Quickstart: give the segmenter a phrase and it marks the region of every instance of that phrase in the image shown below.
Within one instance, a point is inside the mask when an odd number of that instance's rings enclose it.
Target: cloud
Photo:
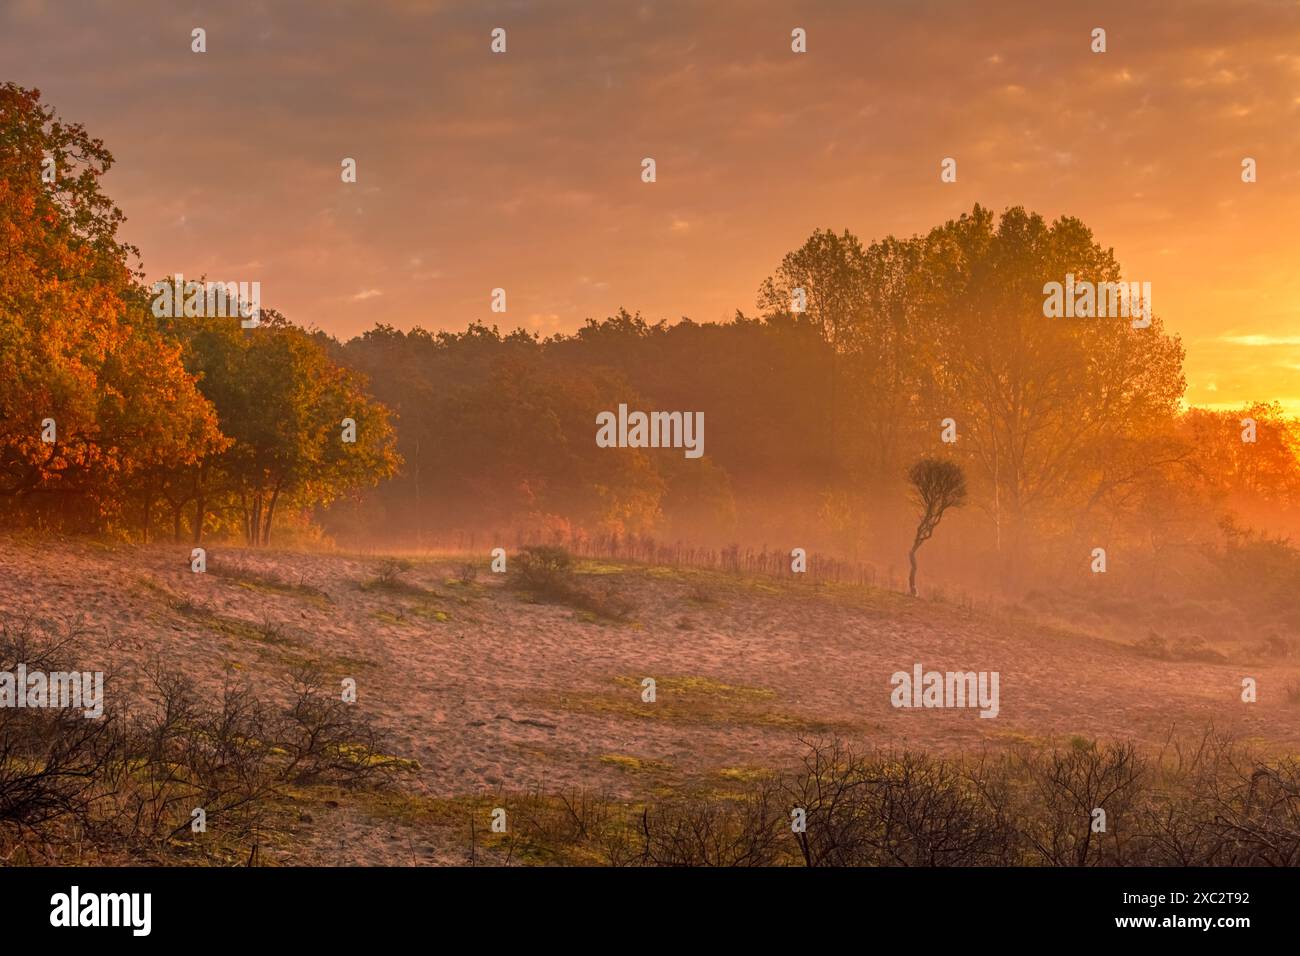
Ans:
[[[807,4],[797,16],[808,32],[809,53],[790,52],[791,6],[784,0],[749,0],[741,17],[726,5],[684,0],[595,5],[579,0],[505,4],[510,53],[491,55],[486,22],[474,5],[421,0],[204,6],[209,53],[189,52],[193,12],[166,0],[135,0],[128,18],[109,2],[47,3],[0,3],[0,60],[10,76],[105,142],[118,160],[104,186],[128,217],[121,236],[140,247],[148,274],[228,274],[230,263],[251,262],[285,314],[343,337],[361,332],[371,311],[355,305],[382,296],[386,322],[456,330],[482,315],[486,289],[521,289],[520,321],[563,331],[623,306],[651,317],[716,319],[752,309],[758,284],[816,228],[850,229],[864,240],[922,232],[979,204],[1079,217],[1125,269],[1163,289],[1162,318],[1188,345],[1188,379],[1217,383],[1224,401],[1295,392],[1294,372],[1256,350],[1299,346],[1296,221],[1300,221],[1300,28],[1291,5],[1262,0],[1189,0],[1170,18],[1167,0],[1098,0],[1078,12],[1031,0],[969,5],[943,1]],[[960,182],[940,185],[937,160],[957,157]],[[340,157],[359,158],[359,184],[339,182]],[[1089,31],[1107,25],[1109,52],[1090,54]],[[1240,183],[1240,160],[1259,158],[1260,182]],[[659,182],[640,183],[641,157],[657,158]]]
[[[1286,336],[1275,336],[1260,334],[1250,334],[1246,335],[1223,335],[1220,340],[1232,344],[1253,347],[1293,347],[1300,346],[1300,335]]]

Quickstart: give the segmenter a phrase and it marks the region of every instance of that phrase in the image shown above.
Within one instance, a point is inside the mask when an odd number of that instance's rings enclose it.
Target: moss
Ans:
[[[309,585],[293,584],[271,576],[254,575],[247,572],[237,572],[231,573],[220,571],[216,573],[220,576],[235,580],[239,588],[257,593],[290,597],[307,602],[321,608],[329,607],[333,603],[328,595],[319,589]],[[210,567],[208,573],[214,573]]]
[[[705,576],[707,572],[687,567],[651,566],[643,569],[646,576],[660,579],[677,580],[690,580]]]
[[[360,791],[335,791],[333,797],[338,803],[354,807],[373,819],[394,821],[414,826],[466,827],[471,819],[483,821],[478,833],[478,840],[503,836],[490,833],[489,823],[492,809],[503,805],[510,806],[516,799],[494,794],[484,794],[443,797],[412,793],[400,788]]]
[[[656,698],[666,694],[689,696],[717,696],[733,699],[756,700],[771,700],[776,698],[776,692],[769,689],[730,685],[707,677],[697,676],[665,676],[656,678]],[[628,676],[615,677],[615,684],[640,690],[643,678]]]
[[[765,768],[743,767],[735,767],[731,768],[724,768],[719,771],[719,775],[725,779],[743,783],[750,783],[769,779],[774,776],[774,771]]]
[[[625,573],[629,570],[627,566],[606,561],[590,560],[583,560],[575,563],[574,570],[578,574],[595,576],[618,575]]]
[[[410,614],[415,617],[435,621],[439,623],[448,623],[451,619],[450,614],[446,611],[428,604],[422,604],[410,609]]]
[[[358,745],[342,744],[338,749],[340,756],[357,766],[374,767],[386,766],[405,772],[415,772],[421,769],[420,764],[414,759],[404,758],[371,752],[366,748]]]
[[[1026,745],[1036,747],[1045,745],[1050,741],[1044,736],[1034,735],[1011,729],[1005,730],[989,730],[988,735],[991,740],[1012,745]]]
[[[641,701],[641,678],[623,676],[611,681],[620,688],[613,692],[570,691],[538,696],[534,702],[539,706],[573,713],[600,714],[622,718],[720,726],[743,725],[783,728],[796,732],[819,734],[857,731],[856,725],[840,722],[820,721],[785,712],[772,706],[778,696],[771,690],[730,685],[702,677],[656,677],[656,701],[652,703]]]

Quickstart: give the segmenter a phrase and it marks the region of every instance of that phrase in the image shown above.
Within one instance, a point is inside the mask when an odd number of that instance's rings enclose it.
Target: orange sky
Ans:
[[[715,320],[754,309],[758,283],[816,227],[848,228],[864,239],[922,231],[979,203],[1082,217],[1135,281],[1151,281],[1154,308],[1187,345],[1188,401],[1229,405],[1275,398],[1300,413],[1300,4],[1293,2],[939,2],[932,0],[600,2],[162,2],[7,0],[0,8],[0,78],[43,90],[47,102],[103,139],[119,161],[105,186],[129,217],[123,235],[141,248],[150,278],[174,272],[262,284],[264,304],[344,337],[379,323],[458,329],[475,319],[550,333],[626,307],[652,318]],[[1258,160],[1259,183],[1243,185],[1239,166],[1246,155]],[[490,289],[507,288],[509,313],[489,312]],[[940,184],[939,160],[957,158],[958,183]],[[489,53],[489,31],[507,28],[508,53]],[[359,161],[359,183],[340,183],[342,157]],[[809,53],[790,53],[790,30],[807,29]],[[190,53],[190,30],[207,29],[208,53]],[[640,182],[642,157],[657,159],[658,183]],[[1105,27],[1109,52],[1092,54],[1089,32]]]

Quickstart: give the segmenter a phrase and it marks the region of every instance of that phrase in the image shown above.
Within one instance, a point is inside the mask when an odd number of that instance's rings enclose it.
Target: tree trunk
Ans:
[[[910,571],[909,576],[909,594],[914,597],[918,596],[916,584],[917,566],[916,554],[919,547],[919,542],[913,546],[909,554]]]
[[[250,546],[257,547],[260,543],[262,520],[263,497],[261,489],[254,495],[250,523],[250,529],[247,541]]]
[[[201,544],[203,531],[206,515],[206,500],[204,484],[204,465],[200,462],[195,484],[195,505],[194,522],[192,530],[193,542],[196,546]]]
[[[143,532],[143,543],[147,545],[149,542],[151,531],[151,526],[152,508],[154,497],[152,491],[146,491],[144,495],[144,516],[142,534]]]
[[[278,485],[273,491],[269,500],[263,524],[262,538],[261,542],[263,546],[269,546],[272,523],[280,491]]]
[[[197,546],[201,544],[206,514],[206,501],[204,496],[201,492],[196,499],[194,513],[194,517],[192,530],[193,544]]]
[[[828,465],[829,473],[834,477],[838,476],[836,469],[836,429],[837,407],[837,349],[835,341],[835,332],[832,330],[831,353],[830,399],[830,406],[828,419]]]

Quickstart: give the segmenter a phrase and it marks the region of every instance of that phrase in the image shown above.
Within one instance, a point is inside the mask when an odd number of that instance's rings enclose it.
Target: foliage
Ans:
[[[321,506],[393,473],[398,464],[388,412],[367,395],[362,376],[331,361],[323,344],[270,311],[263,328],[243,330],[236,319],[157,319],[132,261],[137,251],[116,239],[123,215],[100,189],[101,176],[112,166],[112,154],[78,124],[66,124],[41,103],[39,91],[0,85],[0,230],[6,252],[0,269],[0,509],[19,520],[81,530],[138,530],[147,540],[157,516],[169,517],[177,538],[188,506],[192,539],[199,540],[210,518],[238,525],[249,544],[268,544],[276,508]],[[339,436],[343,418],[356,421],[357,443],[344,445]],[[49,158],[57,175],[52,183],[42,179]]]
[[[39,94],[7,83],[0,87],[0,227],[5,253],[0,269],[0,475],[0,507],[42,522],[74,522],[101,528],[121,514],[134,480],[162,464],[189,464],[223,446],[213,411],[181,364],[180,349],[165,339],[144,306],[127,259],[135,252],[115,238],[123,215],[100,190],[99,180],[112,164],[112,155],[77,124],[65,124],[40,103]],[[53,184],[42,181],[44,159],[51,158],[58,176]],[[46,420],[53,420],[54,442],[43,441]]]

